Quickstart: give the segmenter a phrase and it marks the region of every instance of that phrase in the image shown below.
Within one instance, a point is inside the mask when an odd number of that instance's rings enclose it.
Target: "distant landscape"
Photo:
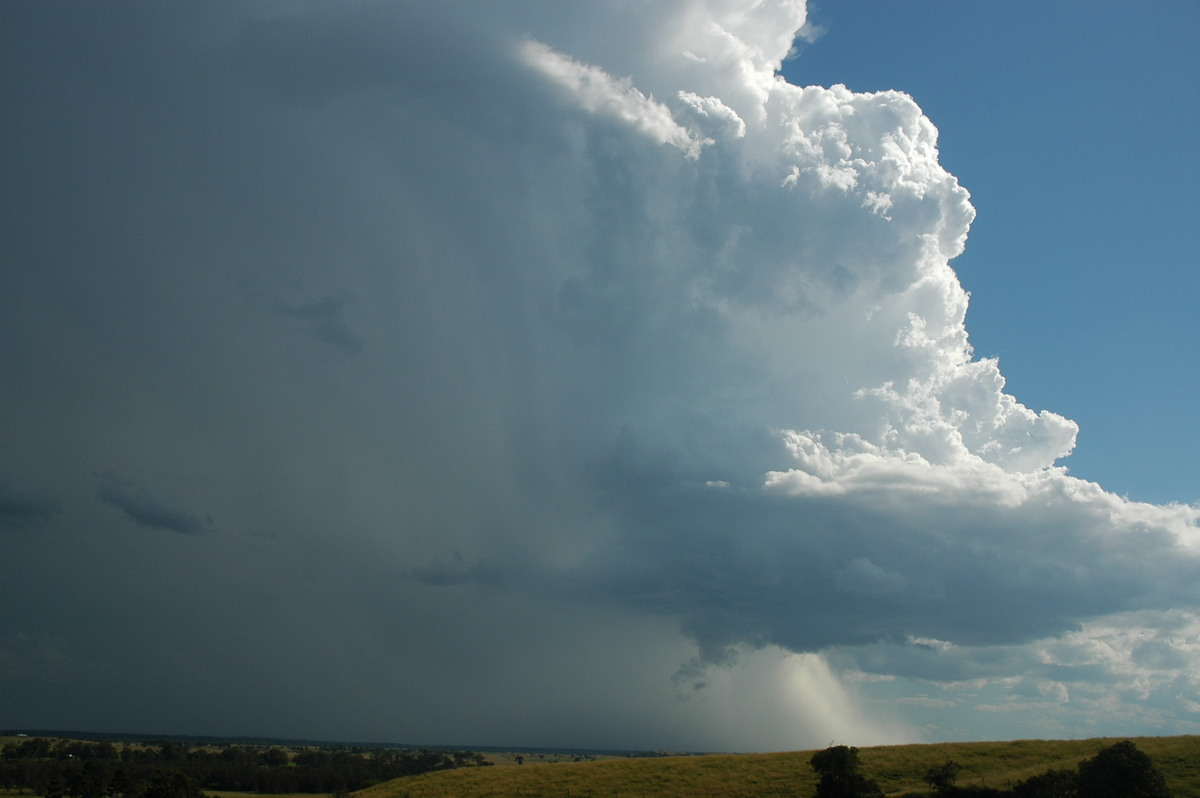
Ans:
[[[1088,798],[1089,793],[1073,784],[1081,763],[1095,763],[1105,751],[1135,752],[1161,774],[1161,791],[1137,795],[1200,798],[1200,736],[1186,736],[926,744],[853,748],[838,745],[825,750],[825,758],[852,764],[857,787],[829,786],[814,767],[816,751],[751,754],[691,754],[658,752],[483,748],[475,750],[374,743],[343,743],[254,738],[211,738],[16,731],[0,734],[0,795],[51,798],[241,798],[252,795],[345,796],[353,793],[361,798],[413,798],[493,796],[614,796],[722,798],[737,796],[940,796],[1014,795],[1053,798]]]

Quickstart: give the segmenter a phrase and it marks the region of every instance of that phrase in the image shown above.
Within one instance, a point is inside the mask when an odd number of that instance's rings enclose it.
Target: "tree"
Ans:
[[[1126,740],[1103,749],[1093,758],[1079,762],[1077,784],[1079,798],[1171,798],[1163,777],[1146,754],[1138,749],[1131,741]]]
[[[279,748],[273,747],[262,753],[260,759],[263,764],[270,767],[282,767],[288,765],[289,760],[286,752]]]
[[[96,760],[85,760],[70,784],[72,794],[81,798],[99,798],[106,794],[109,780],[107,769],[97,764]]]
[[[950,792],[953,788],[961,768],[960,764],[948,759],[945,763],[928,769],[924,776],[924,780],[932,791],[940,795],[944,795]]]
[[[810,765],[820,776],[816,794],[817,798],[882,798],[883,793],[875,782],[865,778],[859,771],[858,748],[844,746],[832,746],[814,754],[810,760]]]
[[[132,792],[133,785],[128,774],[124,768],[118,767],[114,772],[109,782],[108,787],[107,794],[113,798],[124,798]]]
[[[193,779],[185,773],[175,770],[158,772],[151,778],[144,791],[143,798],[204,798],[203,792]]]
[[[57,771],[50,775],[42,792],[43,798],[63,798],[66,788],[64,781]]]
[[[1077,776],[1075,772],[1068,770],[1058,770],[1052,769],[1042,774],[1034,776],[1017,784],[1012,791],[1019,798],[1077,798]]]

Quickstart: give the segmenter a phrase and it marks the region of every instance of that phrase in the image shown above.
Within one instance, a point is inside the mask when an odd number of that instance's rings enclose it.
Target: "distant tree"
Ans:
[[[876,783],[864,777],[859,771],[858,748],[843,746],[830,747],[814,754],[810,760],[810,765],[820,777],[816,794],[817,798],[882,798],[883,793]]]
[[[100,798],[105,795],[108,787],[109,777],[107,769],[98,764],[96,760],[88,759],[83,762],[70,783],[71,793],[79,798]]]
[[[186,749],[169,741],[162,741],[159,745],[158,757],[164,762],[172,762],[186,757]]]
[[[1069,770],[1050,770],[1045,773],[1031,777],[1017,784],[1013,789],[1013,794],[1018,798],[1074,798],[1078,795],[1077,788],[1077,773]]]
[[[204,798],[203,792],[193,779],[185,773],[177,770],[157,772],[152,776],[143,793],[143,798]]]
[[[92,747],[92,758],[107,761],[115,761],[119,759],[119,752],[113,744],[106,741],[95,743]]]
[[[42,759],[50,756],[52,743],[49,739],[41,738],[28,738],[15,745],[5,746],[4,755],[6,759]]]
[[[1170,793],[1161,774],[1153,764],[1150,758],[1130,741],[1126,740],[1103,749],[1094,757],[1080,763],[1078,767],[1077,786],[1079,798],[1170,798]]]
[[[43,798],[63,798],[66,788],[63,778],[55,771],[47,781],[42,793]]]
[[[273,747],[262,753],[261,758],[262,763],[269,767],[279,767],[286,766],[289,760],[286,752],[277,747]]]
[[[945,795],[953,791],[958,774],[961,770],[961,766],[952,760],[948,760],[942,764],[928,769],[924,775],[924,780],[931,790],[939,795]]]
[[[132,792],[132,783],[126,770],[119,766],[114,772],[109,782],[107,790],[107,794],[113,798],[124,798]]]

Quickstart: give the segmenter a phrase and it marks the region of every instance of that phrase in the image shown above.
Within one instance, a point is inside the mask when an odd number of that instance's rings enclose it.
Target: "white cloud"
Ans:
[[[628,124],[657,142],[674,146],[692,158],[698,157],[701,148],[708,140],[697,139],[675,121],[667,107],[647,97],[631,85],[630,81],[614,79],[598,67],[582,64],[536,41],[526,41],[521,48],[521,54],[528,64],[569,91],[572,97],[584,110],[613,118]]]

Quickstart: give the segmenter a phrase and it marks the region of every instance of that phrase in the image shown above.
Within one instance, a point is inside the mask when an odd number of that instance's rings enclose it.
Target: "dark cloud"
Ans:
[[[30,490],[15,487],[10,481],[0,478],[0,526],[19,528],[50,520],[61,509],[59,501]]]
[[[499,583],[502,579],[502,574],[481,564],[468,565],[460,552],[454,552],[450,561],[446,562],[436,557],[426,566],[410,569],[408,577],[420,583],[431,586],[446,586],[466,584],[486,585]]]
[[[162,500],[145,489],[110,473],[101,475],[97,495],[100,500],[124,512],[129,519],[144,527],[174,532],[187,535],[201,534],[209,529],[213,522],[210,516],[202,517]]]

